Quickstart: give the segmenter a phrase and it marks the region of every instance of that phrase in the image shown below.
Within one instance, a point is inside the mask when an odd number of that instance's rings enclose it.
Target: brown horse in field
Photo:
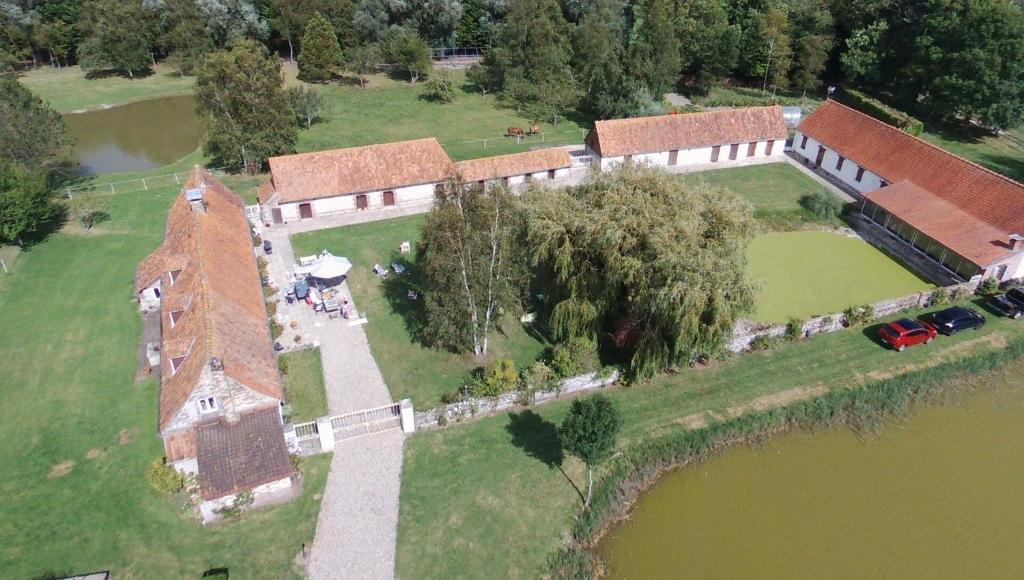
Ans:
[[[524,129],[517,127],[508,127],[505,137],[524,137],[525,133]]]
[[[536,124],[530,126],[530,128],[527,134],[530,135],[535,135],[540,134],[542,133],[542,129],[540,125]]]

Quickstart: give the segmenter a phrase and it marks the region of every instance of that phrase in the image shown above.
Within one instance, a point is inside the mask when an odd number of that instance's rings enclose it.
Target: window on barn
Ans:
[[[550,181],[556,178],[556,170],[552,169],[547,171],[547,177]]]
[[[177,269],[179,270],[174,270],[169,272],[168,275],[171,285],[173,285],[178,278],[179,278],[182,271],[181,269]]]
[[[187,358],[187,355],[182,355],[184,356],[172,357],[170,360],[172,375],[176,373],[182,366]]]
[[[861,182],[865,171],[866,170],[862,167],[858,167],[858,169],[855,177],[855,181],[857,182]]]
[[[508,187],[510,182],[509,177],[502,177],[501,180],[502,185],[506,187]]]
[[[711,162],[717,162],[719,159],[721,146],[714,146],[712,147],[711,158]]]
[[[755,155],[757,142],[751,142],[748,144],[746,156],[751,157]]]
[[[532,174],[528,173],[523,176],[523,182],[525,183],[529,183],[531,182],[533,177]]]
[[[807,145],[808,139],[807,135],[802,135],[801,143],[800,148],[802,149],[806,149]]]
[[[171,323],[172,329],[176,323],[180,320],[184,313],[184,310],[177,310],[169,313],[169,318]]]
[[[673,150],[669,152],[668,163],[669,166],[673,166],[677,165],[678,161],[678,156],[679,150]]]
[[[880,180],[880,187],[882,187],[883,188],[888,186],[890,184],[885,180]]]
[[[202,413],[213,412],[217,410],[217,406],[215,398],[216,397],[211,396],[207,397],[204,397],[199,400],[200,409]]]
[[[768,140],[766,143],[765,154],[767,155],[771,155],[772,153],[774,142],[773,140]]]
[[[844,156],[839,155],[837,161],[836,166],[836,170],[838,171],[842,170],[845,160]]]
[[[391,190],[383,191],[383,195],[382,197],[384,206],[395,206],[395,192]]]

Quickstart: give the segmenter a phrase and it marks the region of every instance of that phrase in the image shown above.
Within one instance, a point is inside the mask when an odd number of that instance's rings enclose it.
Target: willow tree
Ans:
[[[418,261],[423,267],[426,290],[426,322],[423,335],[429,344],[455,351],[472,351],[478,358],[486,355],[489,341],[502,313],[514,311],[521,301],[527,281],[526,256],[524,251],[525,229],[522,212],[517,199],[501,186],[485,191],[479,186],[468,187],[460,180],[452,178],[442,187],[423,227]]]
[[[560,190],[537,190],[526,193],[529,216],[528,240],[532,261],[546,271],[551,330],[556,340],[610,333],[631,353],[631,372],[636,376],[649,376],[663,368],[713,354],[729,336],[737,319],[753,309],[755,292],[745,277],[745,250],[755,228],[749,204],[725,189],[688,184],[656,168],[627,164],[611,173],[593,172],[582,185]]]

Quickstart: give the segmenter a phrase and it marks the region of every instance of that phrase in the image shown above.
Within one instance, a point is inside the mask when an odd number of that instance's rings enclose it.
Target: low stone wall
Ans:
[[[774,325],[757,324],[751,321],[742,321],[736,328],[733,338],[728,347],[731,352],[741,352],[748,349],[753,341],[760,336],[770,338],[783,336],[786,332],[786,324]],[[941,288],[934,289],[886,300],[872,304],[876,319],[909,309],[927,307],[930,303],[932,294]],[[835,332],[849,326],[843,312],[829,315],[819,316],[804,321],[801,329],[803,337],[809,337],[818,334]],[[950,293],[962,288],[969,293],[974,293],[979,281],[974,281],[943,287]]]
[[[496,397],[471,398],[463,401],[415,413],[415,426],[417,431],[444,427],[452,424],[466,422],[478,416],[483,416],[521,407],[521,394],[517,392],[509,392]],[[620,376],[617,370],[606,377],[600,377],[594,372],[562,380],[558,389],[535,392],[534,404],[543,404],[573,394],[602,389],[615,383]]]

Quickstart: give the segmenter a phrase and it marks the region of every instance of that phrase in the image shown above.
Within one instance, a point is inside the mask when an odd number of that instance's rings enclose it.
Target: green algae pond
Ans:
[[[1013,372],[1003,372],[995,385],[966,394],[951,395],[945,404],[924,406],[905,418],[885,423],[878,432],[863,435],[844,429],[778,435],[757,448],[738,447],[708,461],[667,474],[637,501],[629,518],[612,529],[598,547],[610,578],[896,578],[1020,578],[1024,567],[1024,394]]]
[[[934,286],[921,279],[902,265],[861,239],[829,231],[804,231],[761,234],[752,240],[747,251],[749,279],[759,285],[757,310],[753,318],[761,322],[783,323],[792,317],[803,319],[813,316],[839,313],[848,306],[871,303],[929,289]]]

